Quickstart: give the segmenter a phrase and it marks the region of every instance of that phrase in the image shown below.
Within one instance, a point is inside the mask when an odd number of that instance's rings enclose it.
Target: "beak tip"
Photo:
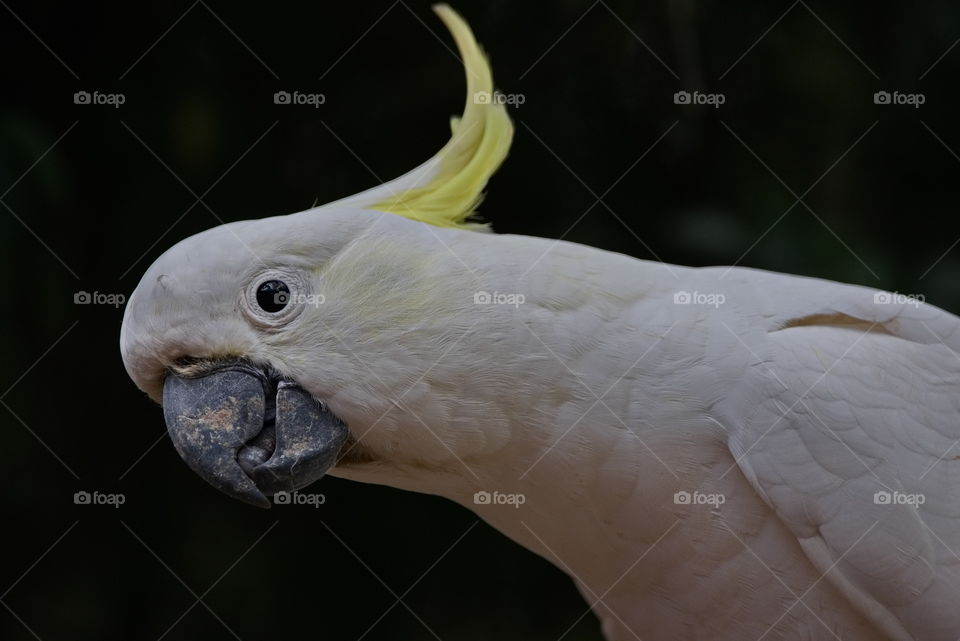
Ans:
[[[263,509],[268,510],[272,508],[272,503],[267,499],[261,495],[261,497],[249,499],[247,502],[255,507]]]
[[[220,487],[217,488],[228,495],[252,506],[264,509],[270,509],[272,504],[269,498],[251,481],[245,478],[243,485],[228,488]]]
[[[226,494],[252,506],[265,509],[269,509],[272,505],[271,501],[255,483],[245,475],[241,476],[238,474],[227,483],[222,485],[215,485],[215,487]]]

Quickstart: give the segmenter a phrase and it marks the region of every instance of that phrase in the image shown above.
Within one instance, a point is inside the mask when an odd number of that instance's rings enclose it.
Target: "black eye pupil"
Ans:
[[[277,280],[269,280],[261,284],[258,288],[256,294],[257,303],[263,310],[269,313],[275,313],[280,311],[286,307],[290,299],[290,291],[288,287],[284,282]]]

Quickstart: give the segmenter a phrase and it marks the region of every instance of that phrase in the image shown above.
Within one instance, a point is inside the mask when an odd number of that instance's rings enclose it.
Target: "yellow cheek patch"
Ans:
[[[447,5],[441,4],[432,7],[454,37],[464,65],[467,83],[466,102],[462,118],[451,118],[452,138],[438,153],[439,167],[427,184],[407,189],[371,206],[375,210],[391,213],[440,227],[477,228],[485,229],[486,225],[466,222],[482,199],[482,191],[489,179],[507,156],[513,136],[513,127],[502,101],[497,100],[489,63],[464,19]]]

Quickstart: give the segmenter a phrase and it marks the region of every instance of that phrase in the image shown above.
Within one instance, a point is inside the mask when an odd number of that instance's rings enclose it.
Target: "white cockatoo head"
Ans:
[[[217,488],[253,504],[268,507],[267,494],[304,487],[339,463],[363,464],[389,458],[411,464],[477,454],[496,446],[496,415],[486,416],[491,429],[457,428],[459,399],[439,393],[424,394],[424,373],[449,346],[450,330],[464,323],[475,290],[476,272],[444,246],[467,234],[489,239],[482,226],[468,221],[488,179],[508,153],[513,129],[503,105],[495,97],[489,65],[464,21],[446,5],[434,7],[456,39],[466,69],[467,99],[463,117],[452,122],[453,137],[434,158],[402,177],[352,197],[292,215],[225,224],[186,239],[169,249],[147,270],[128,303],[119,340],[128,375],[153,399],[163,403],[165,419],[176,448],[192,469]],[[436,380],[455,375],[438,366]],[[467,339],[459,349],[477,349]],[[473,363],[480,374],[486,365]],[[452,390],[458,381],[446,380]]]

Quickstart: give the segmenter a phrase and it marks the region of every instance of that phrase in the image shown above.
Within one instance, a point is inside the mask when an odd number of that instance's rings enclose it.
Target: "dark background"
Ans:
[[[126,377],[117,346],[123,308],[73,304],[75,291],[130,295],[147,265],[175,241],[222,222],[292,212],[341,197],[402,173],[434,154],[448,138],[448,116],[461,111],[465,84],[450,38],[425,2],[145,3],[61,3],[3,0],[0,5],[0,253],[5,282],[0,410],[4,555],[0,555],[1,639],[422,639],[558,639],[598,639],[599,628],[568,578],[458,507],[436,498],[325,478],[313,490],[326,494],[325,506],[256,510],[220,495],[187,469],[166,439],[161,413]],[[511,113],[518,129],[510,158],[493,180],[481,211],[498,231],[572,240],[648,259],[698,265],[731,263],[846,281],[919,295],[948,310],[960,311],[960,221],[956,208],[960,142],[956,81],[960,67],[960,7],[957,3],[799,2],[463,2],[456,3],[490,53],[499,88],[525,98]],[[721,92],[727,101],[719,108],[673,104],[679,89]],[[321,108],[273,104],[276,90],[324,93]],[[73,104],[79,90],[123,93],[122,107]],[[873,104],[877,90],[924,94],[922,107]],[[122,508],[73,504],[77,491],[124,494]]]

